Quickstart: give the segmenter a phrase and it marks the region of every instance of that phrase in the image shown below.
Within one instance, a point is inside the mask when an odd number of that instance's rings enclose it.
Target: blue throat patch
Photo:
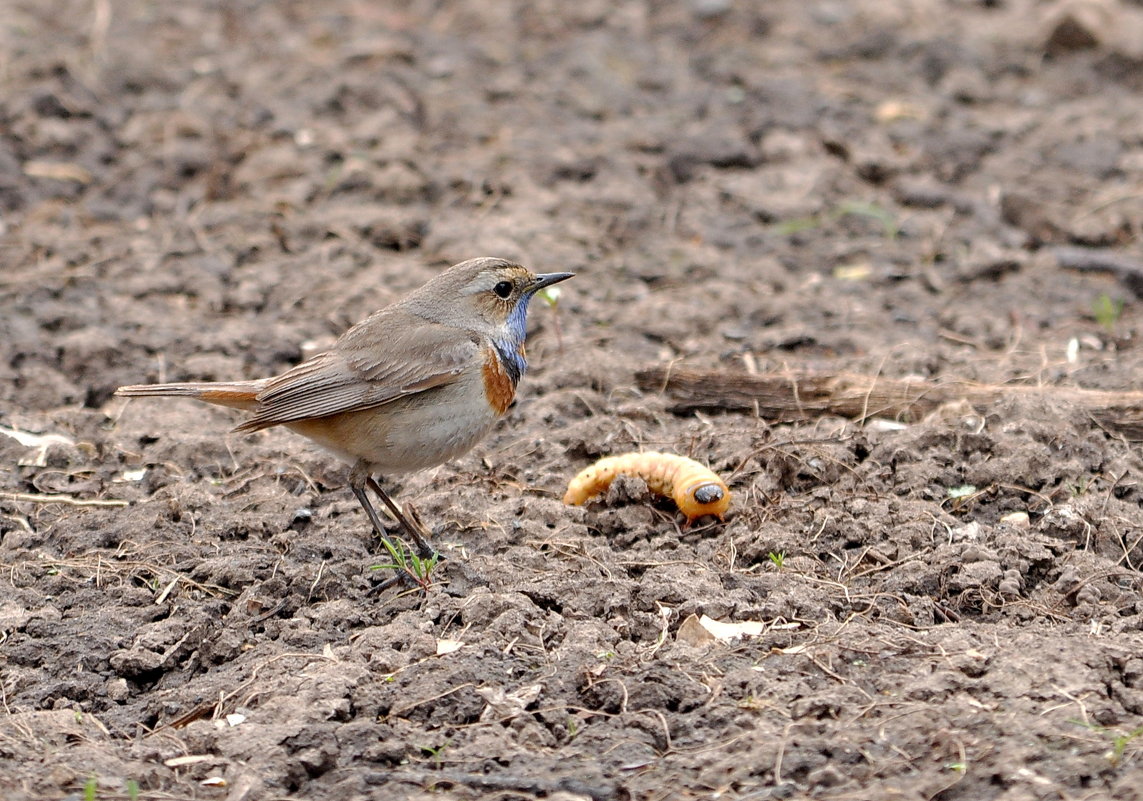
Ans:
[[[528,309],[532,296],[530,293],[521,297],[510,313],[506,322],[506,326],[510,338],[514,339],[517,344],[523,342],[526,337],[526,326]]]
[[[494,342],[495,347],[508,374],[515,385],[526,370],[527,364],[523,351],[522,346],[526,338],[527,313],[531,295],[527,295],[520,299],[510,313],[505,325],[507,337],[503,340]]]

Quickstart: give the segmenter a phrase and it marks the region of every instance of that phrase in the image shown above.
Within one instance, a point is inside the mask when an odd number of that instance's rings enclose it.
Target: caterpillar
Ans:
[[[563,500],[566,505],[581,505],[590,498],[605,491],[619,474],[643,478],[652,492],[674,499],[677,507],[687,518],[687,526],[703,515],[713,515],[722,520],[730,504],[731,494],[726,484],[718,475],[697,461],[680,455],[655,452],[634,452],[602,458],[579,473],[570,481]]]

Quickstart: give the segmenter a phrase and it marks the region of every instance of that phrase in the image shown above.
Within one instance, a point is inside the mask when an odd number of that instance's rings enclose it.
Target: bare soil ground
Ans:
[[[1136,389],[1143,371],[1139,270],[1143,219],[1143,52],[1139,2],[1087,3],[1064,25],[1063,7],[1026,0],[511,2],[9,0],[0,20],[0,569],[0,793],[6,799],[720,798],[1143,799],[1143,465],[1138,444],[1051,393],[1053,387]],[[490,438],[462,460],[388,483],[418,508],[447,557],[428,592],[376,591],[384,557],[335,462],[284,430],[228,436],[238,415],[180,400],[114,400],[115,386],[155,380],[249,378],[280,372],[449,264],[478,254],[514,257],[540,271],[576,270],[556,308],[533,308],[529,372],[518,403]],[[1047,388],[981,407],[952,403],[921,419],[768,419],[748,411],[682,411],[659,387],[639,388],[636,371],[670,364],[743,371],[819,371]],[[642,448],[685,453],[718,469],[736,494],[728,520],[691,526],[631,480],[584,509],[561,505],[566,480],[597,457]],[[691,616],[760,624],[754,637],[696,641]]]

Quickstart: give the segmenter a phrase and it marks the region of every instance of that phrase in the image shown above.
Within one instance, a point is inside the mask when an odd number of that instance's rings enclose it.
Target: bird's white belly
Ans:
[[[482,386],[475,393],[462,381],[429,391],[377,407],[318,419],[287,424],[292,429],[304,435],[351,464],[364,460],[374,474],[382,475],[419,470],[438,465],[457,457],[468,451],[488,433],[499,417],[484,398]]]

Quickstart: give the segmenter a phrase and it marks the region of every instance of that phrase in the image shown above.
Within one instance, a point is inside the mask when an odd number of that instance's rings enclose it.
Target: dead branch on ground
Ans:
[[[1133,439],[1143,438],[1143,392],[1092,390],[1061,386],[991,385],[962,381],[932,381],[920,378],[897,379],[844,372],[836,373],[790,372],[755,374],[742,371],[696,369],[680,367],[657,366],[637,372],[636,381],[643,390],[665,393],[675,401],[672,412],[685,413],[697,410],[726,410],[754,412],[766,419],[785,422],[805,420],[825,415],[836,415],[861,421],[875,417],[914,423],[949,403],[966,402],[981,411],[1009,398],[1042,398],[1081,409],[1098,425]]]

